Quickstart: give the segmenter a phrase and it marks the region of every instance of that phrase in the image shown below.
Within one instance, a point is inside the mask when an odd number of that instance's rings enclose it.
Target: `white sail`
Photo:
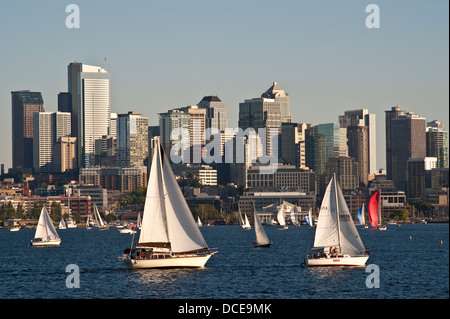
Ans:
[[[256,238],[256,243],[259,245],[266,245],[271,243],[263,227],[260,222],[258,217],[256,211],[254,211],[254,223]]]
[[[105,226],[105,224],[101,217],[101,216],[96,205],[94,204],[95,215],[98,222],[98,226],[103,227]]]
[[[342,254],[356,254],[363,253],[365,249],[354,224],[352,217],[347,206],[341,190],[334,176],[327,187],[322,203],[319,214],[314,243],[314,247],[319,248],[339,247]]]
[[[277,214],[277,219],[280,226],[285,226],[286,222],[285,221],[284,204],[284,200],[282,204],[281,204]]]
[[[60,238],[47,211],[45,204],[42,209],[36,230],[36,232],[34,238],[37,239],[39,238],[43,241],[57,240],[60,239]]]
[[[187,252],[199,250],[207,250],[208,248],[200,231],[186,202],[170,166],[170,163],[161,147],[159,142],[153,157],[142,222],[142,227],[139,241],[137,246],[146,247],[160,247],[169,248],[173,252]]]
[[[63,218],[60,219],[62,220],[60,220],[58,228],[61,229],[66,229],[66,224]]]
[[[246,214],[244,214],[245,218],[244,227],[247,228],[251,228],[251,226],[248,219]]]
[[[197,217],[197,225],[199,226],[203,226],[201,221],[199,217]]]

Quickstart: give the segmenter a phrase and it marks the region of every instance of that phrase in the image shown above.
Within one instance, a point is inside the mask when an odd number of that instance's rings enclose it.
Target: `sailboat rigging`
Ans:
[[[364,266],[369,257],[368,252],[365,248],[359,236],[339,185],[336,180],[335,174],[328,184],[320,209],[318,222],[316,226],[316,230],[313,249],[319,249],[318,253],[308,256],[304,263],[308,266]]]
[[[158,139],[152,161],[142,221],[142,226],[138,242],[135,246],[125,250],[121,258],[129,269],[148,268],[189,267],[202,267],[216,251],[211,251],[205,241],[184,198],[176,180],[165,152]]]

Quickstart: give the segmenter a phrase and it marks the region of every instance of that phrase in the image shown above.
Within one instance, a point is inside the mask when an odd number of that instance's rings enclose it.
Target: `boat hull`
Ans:
[[[318,258],[309,258],[306,260],[306,264],[308,267],[321,266],[344,266],[361,267],[365,267],[365,264],[370,256],[345,256],[343,257],[336,257],[324,258],[326,257]]]
[[[162,268],[199,268],[203,267],[209,259],[214,253],[204,255],[198,255],[178,256],[174,256],[167,258],[138,259],[123,258],[124,262],[128,269],[139,269]]]
[[[61,242],[60,238],[59,240],[43,241],[37,241],[31,242],[31,245],[34,246],[44,247],[55,246],[59,246]]]

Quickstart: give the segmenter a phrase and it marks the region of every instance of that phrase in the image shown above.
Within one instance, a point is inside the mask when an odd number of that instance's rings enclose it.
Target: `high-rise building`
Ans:
[[[264,145],[266,150],[265,155],[269,156],[274,155],[278,157],[278,147],[276,151],[272,144],[276,142],[278,145],[278,137],[281,132],[281,114],[280,103],[271,98],[254,98],[246,100],[242,103],[239,104],[239,127],[243,130],[254,129],[262,139]],[[261,135],[260,129],[265,129],[265,140]]]
[[[72,98],[72,111],[73,123],[72,136],[77,137],[78,149],[78,162],[81,167],[89,167],[95,164],[95,140],[109,133],[110,119],[110,74],[101,67],[88,65],[77,62],[71,62],[68,67],[68,90]]]
[[[390,133],[392,134],[390,144],[391,148],[392,164],[390,175],[391,176],[395,186],[400,190],[407,191],[407,162],[410,158],[417,157],[426,157],[426,119],[411,113],[407,113],[394,119],[392,119],[390,123]]]
[[[173,145],[179,142],[179,140],[172,140],[171,137],[172,132],[177,129],[183,130],[184,129],[188,131],[190,124],[190,115],[181,111],[177,110],[170,110],[166,113],[159,113],[160,141],[165,150],[167,154],[170,154]],[[183,156],[184,152],[190,150],[181,149],[181,156]],[[178,135],[177,138],[181,138]]]
[[[287,164],[294,165],[299,168],[306,169],[305,146],[305,139],[306,129],[310,127],[310,124],[302,123],[282,123],[281,134],[281,156],[283,163]]]
[[[195,105],[183,107],[175,109],[185,113],[189,115],[189,122],[190,146],[196,145],[197,148],[204,146],[206,142],[204,134],[206,126],[207,118],[207,109],[203,108],[199,108],[199,106]]]
[[[261,98],[264,98],[273,99],[280,104],[281,122],[292,122],[292,113],[290,110],[289,95],[282,89],[278,86],[277,82],[273,82],[273,85],[265,92],[261,95]]]
[[[135,112],[129,112],[126,114],[119,114],[117,120],[117,142],[116,146],[117,156],[117,163],[119,167],[138,166],[143,166],[148,156],[148,118],[141,115]]]
[[[436,120],[428,123],[427,124],[426,140],[427,150],[427,157],[437,157],[437,168],[449,168],[448,157],[448,131],[444,129],[443,124]]]
[[[385,127],[386,149],[386,164],[387,180],[393,180],[393,161],[392,156],[393,150],[392,141],[394,137],[392,133],[391,124],[392,120],[407,113],[398,106],[394,106],[389,110],[385,111]]]
[[[431,187],[431,177],[432,169],[436,168],[437,161],[437,157],[411,157],[407,162],[407,199],[424,199],[425,195],[425,189]]]
[[[348,148],[349,156],[354,158],[358,162],[359,182],[366,186],[368,185],[369,165],[369,130],[368,126],[349,126],[347,128]]]
[[[11,92],[12,102],[12,165],[14,169],[31,169],[33,166],[33,113],[44,112],[42,93],[25,90],[23,91],[15,91]]]
[[[198,104],[199,107],[206,109],[206,119],[205,128],[216,128],[220,131],[225,130],[228,126],[228,122],[226,108],[224,103],[216,96],[204,96],[202,100]]]
[[[341,128],[347,128],[357,126],[367,126],[368,135],[367,144],[363,146],[367,149],[367,164],[369,174],[373,174],[377,173],[376,154],[376,121],[375,114],[369,114],[367,109],[360,109],[354,110],[345,111],[344,115],[339,115],[339,123]],[[349,143],[349,153],[350,151],[350,140]]]
[[[64,172],[73,170],[77,168],[77,162],[76,164],[77,159],[76,154],[76,137],[64,136],[59,138],[54,146],[53,151],[53,166],[54,172]]]
[[[59,138],[63,137],[70,136],[71,132],[71,114],[67,112],[40,112],[33,114],[33,166],[36,172],[55,172],[56,170],[54,164],[54,151],[55,145],[58,141]]]

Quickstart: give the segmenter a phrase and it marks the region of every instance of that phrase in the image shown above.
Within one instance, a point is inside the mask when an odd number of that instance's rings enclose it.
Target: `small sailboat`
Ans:
[[[255,248],[265,247],[269,247],[272,243],[269,239],[257,215],[257,213],[255,209],[254,212],[254,226],[255,230],[256,240],[252,241],[252,245],[253,244]]]
[[[363,245],[352,218],[339,185],[336,180],[336,176],[334,175],[327,187],[322,203],[319,214],[319,218],[317,223],[313,249],[321,249],[318,253],[307,257],[304,263],[308,266],[358,266],[363,267],[368,259],[368,252]]]
[[[61,218],[60,223],[59,221],[58,229],[66,229],[67,227],[65,222],[63,218]]]
[[[31,243],[32,246],[57,246],[61,244],[61,240],[50,217],[48,213],[45,204],[42,209],[36,230],[35,236]]]
[[[158,139],[157,141],[151,167],[142,221],[142,227],[136,247],[126,248],[121,257],[128,269],[183,267],[203,267],[210,257],[217,252],[210,250],[201,233],[183,195],[172,171],[170,163]]]
[[[284,229],[288,229],[288,227],[286,223],[284,209],[285,209],[285,205],[284,200],[281,204],[277,214],[277,220],[280,226],[282,226],[283,227],[279,230]]]
[[[76,228],[77,226],[75,222],[74,222],[72,218],[69,218],[66,224],[67,228]]]
[[[371,226],[376,228],[378,230],[382,231],[387,229],[385,224],[381,224],[381,213],[380,196],[380,192],[379,190],[373,194],[369,202],[368,213]]]
[[[298,210],[296,205],[295,205],[291,208],[290,215],[291,220],[292,224],[296,227],[299,227],[300,225],[297,220],[296,214]]]
[[[108,227],[106,224],[101,217],[100,213],[99,212],[96,204],[94,204],[94,215],[96,223],[97,226],[99,230],[105,230],[109,229],[109,225]]]
[[[309,225],[310,227],[314,227],[314,221],[312,217],[312,213],[311,208],[308,210],[308,214],[305,216],[305,220],[308,226]]]
[[[368,228],[368,226],[365,221],[365,209],[364,202],[361,207],[358,209],[357,216],[359,222],[363,227],[364,228]]]
[[[244,219],[242,216],[241,209],[240,211],[240,206],[238,206],[239,222],[242,228],[246,230],[252,229],[246,214],[244,214],[245,220]]]

